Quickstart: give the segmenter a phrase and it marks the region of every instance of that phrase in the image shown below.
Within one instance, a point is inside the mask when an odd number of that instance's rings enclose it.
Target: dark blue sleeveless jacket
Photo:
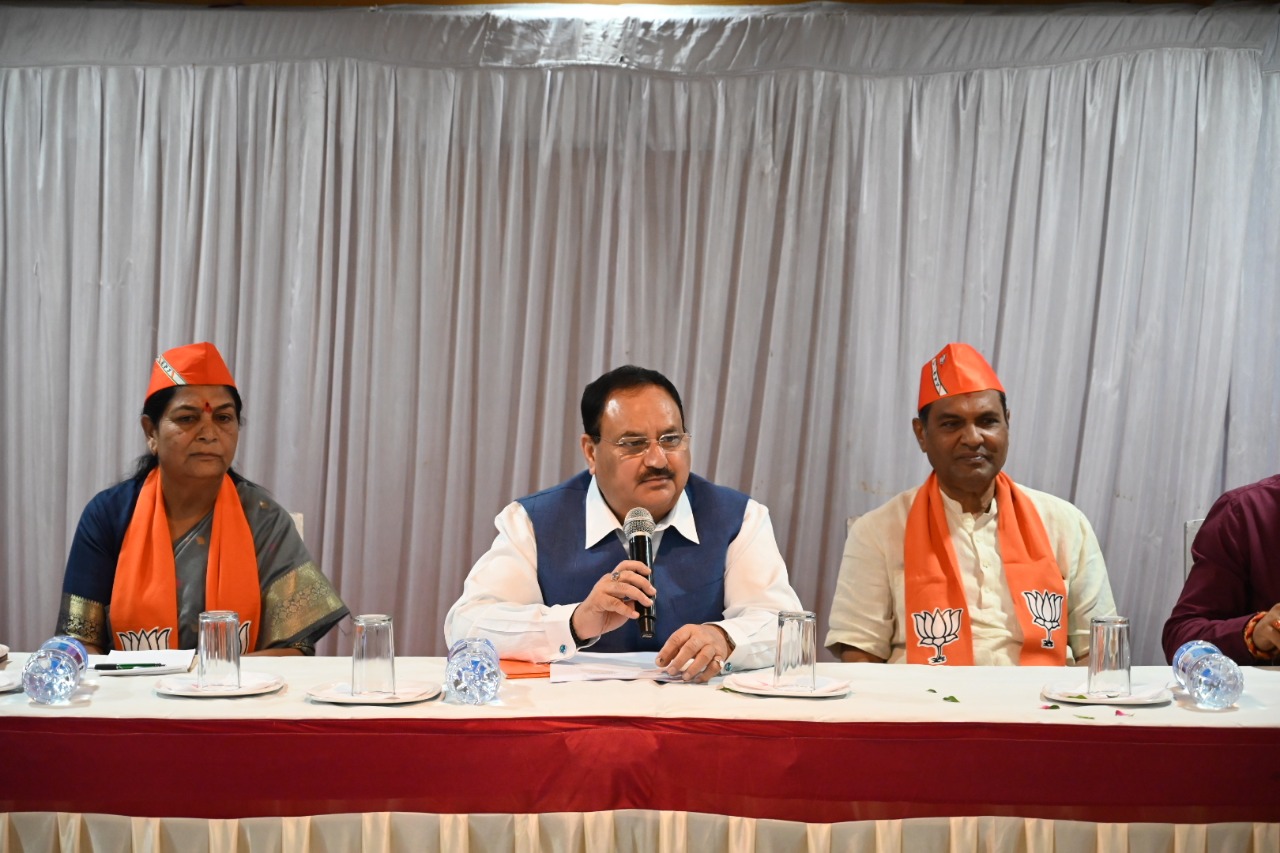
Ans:
[[[691,474],[685,490],[694,514],[701,543],[690,542],[674,527],[665,528],[654,560],[652,582],[657,590],[655,636],[647,641],[641,638],[636,620],[603,635],[589,650],[596,652],[658,651],[673,632],[683,625],[717,621],[724,619],[724,578],[727,547],[740,532],[748,496]],[[545,605],[571,604],[585,599],[596,582],[628,556],[617,536],[612,533],[585,550],[585,499],[592,475],[585,470],[561,484],[518,500],[533,523],[537,547],[537,574]]]

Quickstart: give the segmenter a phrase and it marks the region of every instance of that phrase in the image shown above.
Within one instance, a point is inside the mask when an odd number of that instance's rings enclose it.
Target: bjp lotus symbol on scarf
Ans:
[[[162,628],[158,626],[152,629],[139,631],[125,630],[116,632],[121,649],[125,651],[149,651],[169,649],[169,637],[172,629],[168,627]]]
[[[1051,633],[1061,627],[1062,606],[1064,599],[1064,595],[1046,590],[1042,591],[1029,590],[1022,592],[1033,618],[1032,622],[1046,631],[1046,637],[1041,642],[1042,648],[1055,648]]]
[[[947,659],[942,650],[946,645],[956,641],[961,623],[962,609],[945,609],[935,608],[932,612],[922,611],[911,614],[920,647],[934,647],[935,655],[927,660],[930,665],[946,664]]]

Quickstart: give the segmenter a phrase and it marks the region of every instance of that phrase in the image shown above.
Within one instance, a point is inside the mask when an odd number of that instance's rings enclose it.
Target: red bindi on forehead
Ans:
[[[221,389],[214,387],[196,387],[184,386],[175,396],[167,411],[176,412],[183,409],[192,413],[197,412],[211,416],[217,415],[221,411],[232,407],[234,401],[227,395],[220,393]]]

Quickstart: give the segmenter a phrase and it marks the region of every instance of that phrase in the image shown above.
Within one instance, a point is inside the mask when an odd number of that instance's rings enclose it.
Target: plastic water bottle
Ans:
[[[1199,707],[1211,709],[1224,709],[1234,704],[1243,693],[1243,675],[1238,665],[1220,652],[1214,644],[1201,640],[1184,643],[1174,654],[1172,664],[1175,677]]]
[[[497,698],[503,674],[500,668],[498,654],[492,643],[486,639],[465,638],[454,643],[449,652],[446,668],[445,687],[447,700],[457,703],[475,705],[487,704]]]
[[[1236,703],[1243,691],[1244,681],[1241,669],[1234,661],[1220,653],[1210,653],[1196,659],[1188,669],[1186,689],[1199,707],[1218,710],[1227,708]]]
[[[78,688],[88,664],[88,652],[80,641],[69,636],[56,636],[44,642],[39,650],[29,657],[24,665],[22,679],[25,693],[34,701],[40,704],[52,704],[66,701]]]
[[[1220,654],[1220,650],[1212,643],[1202,640],[1194,640],[1183,644],[1175,653],[1172,659],[1172,666],[1174,675],[1179,685],[1187,690],[1187,674],[1196,661],[1209,654]]]

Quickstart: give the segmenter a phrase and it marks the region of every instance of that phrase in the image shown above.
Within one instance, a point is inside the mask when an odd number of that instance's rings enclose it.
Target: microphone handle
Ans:
[[[637,534],[630,537],[628,545],[629,559],[640,562],[647,566],[652,568],[652,549],[650,536],[642,534]],[[639,614],[639,626],[642,639],[654,638],[655,626],[654,608],[636,602],[636,606]]]

